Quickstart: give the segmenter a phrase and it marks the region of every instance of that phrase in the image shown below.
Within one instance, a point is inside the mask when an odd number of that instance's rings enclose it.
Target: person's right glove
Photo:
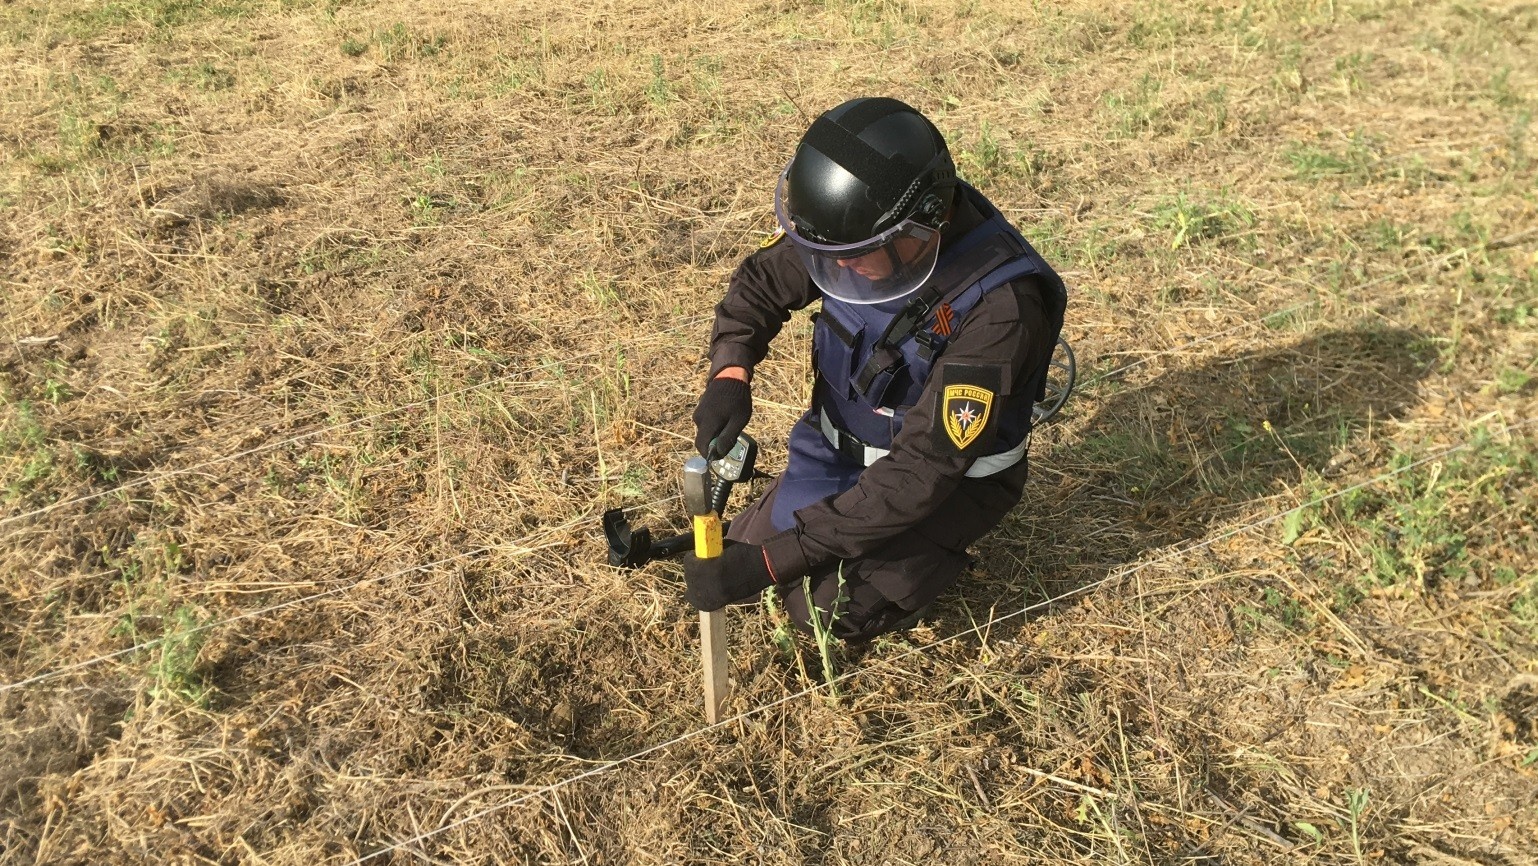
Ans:
[[[777,582],[764,549],[759,545],[727,541],[720,556],[706,559],[697,558],[692,552],[687,552],[683,560],[686,584],[685,599],[701,612],[719,610],[728,604],[750,598],[756,593]]]
[[[752,412],[751,390],[748,383],[728,376],[718,376],[708,383],[694,413],[693,419],[697,428],[695,446],[700,455],[710,460],[724,456],[735,443],[750,419]],[[711,448],[712,441],[716,442],[716,449]],[[709,453],[714,449],[719,453]]]

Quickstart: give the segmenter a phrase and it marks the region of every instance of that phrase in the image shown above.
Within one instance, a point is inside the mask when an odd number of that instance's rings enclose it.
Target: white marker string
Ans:
[[[479,383],[436,395],[431,398],[404,404],[388,409],[204,461],[191,466],[148,474],[108,489],[59,501],[40,508],[1,518],[0,526],[49,513],[70,505],[88,502],[124,491],[202,470],[214,466],[272,450],[413,409],[428,406],[444,400],[554,367],[612,351],[623,346],[632,346],[643,340],[697,326],[710,319],[700,315],[663,330],[648,333],[642,337],[606,346],[559,360],[512,372]]]
[[[92,501],[128,489],[205,469],[212,466],[268,451],[327,433],[420,407],[531,373],[592,356],[608,350],[606,347],[522,370],[415,402],[213,459],[191,466],[145,476],[109,489],[57,502],[31,511],[0,518],[0,526],[27,518],[46,514],[69,505]],[[1307,308],[1318,301],[1311,300],[1272,312],[1212,334],[1208,334],[1150,354],[1106,372],[1091,377],[1075,387],[1083,388],[1124,373],[1162,357],[1215,341],[1225,336],[1262,325],[1267,321]],[[1460,248],[1411,267],[1374,279],[1352,289],[1347,295],[1471,254],[1469,248]],[[1494,250],[1512,245],[1535,231],[1528,230],[1512,234],[1475,248],[1475,250]],[[702,323],[708,317],[695,317],[679,325],[656,332],[652,336],[670,333]]]
[[[586,515],[560,525],[541,529],[511,544],[490,545],[459,553],[431,562],[406,568],[377,577],[361,579],[345,585],[236,615],[178,632],[177,638],[256,618],[313,601],[341,594],[368,584],[386,581],[404,574],[432,569],[454,561],[500,550],[511,550],[516,556],[528,553],[540,548],[532,546],[535,540],[582,524],[594,519],[593,515]],[[59,677],[147,649],[151,649],[167,641],[169,637],[161,637],[138,643],[124,649],[101,655],[0,686],[0,694]],[[677,494],[639,504],[634,508],[649,508],[679,498]]]
[[[1269,525],[1301,510],[1319,505],[1467,449],[1471,443],[1465,442],[1375,477],[1202,541],[1170,552],[1048,599],[1002,615],[927,645],[908,650],[882,662],[890,664],[980,632],[996,624],[1049,606],[1135,574],[1147,568],[1209,547],[1234,536]],[[535,798],[554,792],[578,782],[610,771],[714,730],[743,720],[845,681],[865,671],[856,670],[845,673],[826,683],[813,686],[664,742],[482,809],[438,828],[389,845],[348,862],[343,866],[357,866],[384,854],[411,846],[448,831]],[[1533,419],[1503,428],[1505,434],[1538,422]]]
[[[1272,319],[1282,317],[1315,305],[1319,299],[1314,299],[1266,314],[1257,319],[1243,322],[1221,331],[1205,335],[1170,348],[1149,354],[1139,359],[1088,379],[1077,387],[1087,387],[1098,382],[1124,373],[1164,356],[1218,340],[1225,336],[1256,327]],[[1346,298],[1378,285],[1462,258],[1466,258],[1473,252],[1483,250],[1496,250],[1511,246],[1538,231],[1538,228],[1517,232],[1473,248],[1459,248],[1420,263],[1368,281],[1340,294]]]

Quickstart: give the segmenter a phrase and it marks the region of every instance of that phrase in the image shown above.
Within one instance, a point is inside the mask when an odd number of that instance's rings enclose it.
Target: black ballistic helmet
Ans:
[[[890,98],[856,98],[831,109],[816,120],[801,141],[787,174],[788,209],[799,235],[821,243],[850,244],[869,239],[910,217],[937,227],[952,202],[956,171],[943,137],[928,119],[906,103]]]
[[[928,278],[937,259],[941,224],[953,201],[956,182],[954,165],[942,135],[927,118],[905,103],[891,98],[856,98],[827,111],[812,124],[782,175],[775,205],[780,225],[795,243],[812,276],[826,294],[855,303],[877,303],[910,293]],[[873,263],[870,257],[885,250],[880,263]]]

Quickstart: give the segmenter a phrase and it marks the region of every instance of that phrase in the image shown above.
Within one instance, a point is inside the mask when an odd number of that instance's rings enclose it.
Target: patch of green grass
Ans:
[[[1521,95],[1514,91],[1510,83],[1510,76],[1513,68],[1508,65],[1503,67],[1493,74],[1487,87],[1487,91],[1491,99],[1496,105],[1506,108],[1520,106],[1524,101]]]
[[[128,547],[118,550],[101,548],[102,561],[117,572],[114,588],[121,599],[121,611],[111,633],[137,644],[155,642],[143,651],[152,656],[146,672],[151,680],[146,691],[152,700],[205,707],[212,692],[199,668],[197,658],[205,641],[210,618],[190,604],[172,604],[166,588],[192,566],[184,548],[173,539],[156,540],[140,534]]]
[[[1269,624],[1275,624],[1288,631],[1304,633],[1313,627],[1312,619],[1301,602],[1273,587],[1263,587],[1259,600],[1254,603],[1242,603],[1236,606],[1235,611],[1241,618],[1248,631],[1256,631]]]
[[[1347,96],[1365,91],[1366,87],[1362,74],[1374,63],[1375,55],[1359,51],[1355,51],[1342,57],[1337,58],[1335,62],[1335,78]]]
[[[104,455],[83,446],[77,445],[72,449],[74,466],[77,473],[108,483],[115,483],[119,480],[120,470],[118,466],[112,464]]]
[[[1255,213],[1241,202],[1223,200],[1209,202],[1193,199],[1184,192],[1179,192],[1174,200],[1167,200],[1155,206],[1153,213],[1154,225],[1171,233],[1170,250],[1178,250],[1200,241],[1223,238],[1253,227],[1256,221]]]
[[[1399,224],[1389,219],[1378,219],[1368,226],[1365,235],[1366,244],[1372,249],[1379,252],[1401,252],[1409,250],[1418,245],[1418,233],[1416,227]]]
[[[597,67],[589,72],[583,79],[588,92],[589,103],[592,108],[606,114],[615,114],[619,110],[615,93],[610,84],[607,70],[602,67]]]
[[[651,78],[645,88],[646,97],[651,104],[659,108],[663,108],[677,99],[666,77],[663,57],[659,54],[653,54],[651,58]]]
[[[1514,620],[1531,635],[1538,639],[1538,571],[1530,572],[1519,578],[1514,569],[1504,569],[1498,575],[1497,582],[1503,585],[1516,585],[1520,590],[1508,606]]]
[[[1517,171],[1524,171],[1530,163],[1530,158],[1525,149],[1526,140],[1532,117],[1532,112],[1526,108],[1516,113],[1509,132],[1511,168]]]
[[[1228,89],[1225,85],[1208,89],[1203,96],[1188,111],[1188,117],[1192,124],[1193,132],[1200,135],[1217,135],[1223,132],[1227,125],[1229,117],[1228,104]]]
[[[206,706],[213,691],[199,669],[198,656],[206,640],[208,624],[212,618],[202,615],[193,605],[181,605],[162,618],[160,641],[156,648],[156,658],[149,669],[153,680],[148,693],[156,701],[170,701],[197,706]]]
[[[1360,166],[1357,162],[1320,147],[1309,145],[1293,145],[1284,155],[1293,170],[1294,177],[1303,180],[1314,181],[1326,177],[1344,175],[1355,175]]]
[[[433,33],[425,35],[411,31],[404,23],[397,22],[389,28],[372,30],[367,37],[352,35],[345,36],[339,46],[341,52],[348,57],[360,57],[374,49],[381,64],[435,57],[444,52],[447,47],[447,39],[443,34]]]
[[[521,90],[528,86],[543,83],[545,76],[544,69],[540,59],[533,57],[511,57],[499,55],[495,58],[498,72],[493,78],[492,93],[500,95]]]
[[[1335,578],[1351,584],[1360,579],[1368,586],[1404,586],[1425,591],[1447,582],[1456,585],[1489,585],[1538,558],[1538,544],[1528,533],[1516,532],[1505,521],[1538,509],[1538,490],[1533,483],[1538,474],[1538,455],[1527,440],[1504,441],[1483,428],[1476,431],[1467,450],[1404,471],[1383,483],[1362,488],[1302,512],[1302,516],[1284,521],[1283,538],[1291,544],[1314,527],[1329,539],[1350,538],[1353,549],[1361,551],[1363,570],[1351,572],[1341,565]],[[1415,461],[1409,454],[1399,453],[1390,461],[1390,469],[1403,469]],[[1328,488],[1316,479],[1311,484],[1310,499],[1325,492]]]
[[[1125,38],[1131,48],[1147,50],[1169,48],[1178,42],[1191,28],[1200,26],[1201,22],[1193,17],[1162,10],[1146,17],[1140,15],[1127,30]]]
[[[1100,466],[1114,473],[1119,483],[1132,494],[1142,494],[1160,488],[1184,468],[1161,439],[1155,436],[1136,436],[1126,432],[1113,431],[1086,437],[1075,449],[1075,459],[1082,460],[1085,465]]]
[[[1495,384],[1497,391],[1503,394],[1514,394],[1524,389],[1532,382],[1533,376],[1526,371],[1513,367],[1506,367],[1499,371],[1496,377]]]
[[[889,48],[900,39],[913,37],[928,20],[929,14],[922,4],[892,3],[885,0],[837,0],[829,5],[843,6],[843,19],[847,21],[852,35],[869,40],[882,50]]]
[[[1271,74],[1271,88],[1278,97],[1290,103],[1295,103],[1310,89],[1303,72],[1303,44],[1295,40],[1281,45],[1276,53],[1276,71]]]
[[[444,213],[454,207],[456,203],[452,197],[435,196],[422,192],[406,198],[406,203],[411,213],[413,224],[421,226],[432,226],[440,224]]]
[[[1134,88],[1126,91],[1109,93],[1104,99],[1104,107],[1114,122],[1116,132],[1123,137],[1135,137],[1139,135],[1158,131],[1165,113],[1165,103],[1162,95],[1163,81],[1150,73],[1145,73]]]
[[[1371,182],[1394,182],[1418,185],[1428,178],[1428,170],[1422,157],[1415,155],[1392,157],[1386,154],[1382,140],[1358,131],[1351,135],[1342,149],[1317,144],[1294,142],[1282,154],[1291,167],[1293,179],[1314,182],[1335,179],[1349,181],[1359,185]]]
[[[375,32],[373,38],[379,49],[381,60],[386,63],[407,59],[416,59],[436,56],[444,50],[447,44],[446,37],[440,34],[432,34],[425,36],[413,33],[402,23],[397,22],[389,29]]]
[[[230,89],[234,86],[236,80],[233,72],[218,66],[209,61],[203,61],[191,66],[175,69],[168,73],[168,78],[174,82],[192,86],[205,92],[212,92]]]
[[[101,3],[81,4],[76,8],[58,10],[43,4],[38,8],[24,10],[11,21],[13,39],[31,41],[46,33],[50,43],[57,44],[64,39],[91,40],[113,31],[134,28],[148,28],[159,36],[174,28],[210,18],[237,18],[249,14],[257,3],[240,0],[217,0],[213,2],[198,0],[111,0]]]
[[[56,461],[54,453],[48,442],[47,433],[30,401],[22,400],[17,402],[0,404],[4,411],[0,418],[0,455],[4,455],[4,481],[7,501],[14,502],[36,492],[55,470]]]

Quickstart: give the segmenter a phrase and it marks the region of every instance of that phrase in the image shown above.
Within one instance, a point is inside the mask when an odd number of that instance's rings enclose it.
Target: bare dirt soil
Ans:
[[[1538,844],[1538,419],[1538,7],[1530,3],[1339,0],[1232,3],[777,2],[588,4],[271,0],[15,0],[0,10],[0,864],[713,863],[1531,863]],[[710,312],[732,268],[772,229],[771,185],[812,116],[856,94],[892,94],[925,110],[951,140],[961,171],[1008,213],[1068,277],[1081,387],[1062,417],[1037,435],[1027,499],[975,552],[970,574],[916,629],[866,645],[820,649],[768,610],[731,611],[732,721],[704,729],[696,625],[672,563],[627,573],[607,567],[599,514],[623,503],[639,526],[682,529],[677,481],[704,372]],[[784,436],[808,398],[808,317],[800,313],[757,374],[754,425],[769,471],[784,464]]]

